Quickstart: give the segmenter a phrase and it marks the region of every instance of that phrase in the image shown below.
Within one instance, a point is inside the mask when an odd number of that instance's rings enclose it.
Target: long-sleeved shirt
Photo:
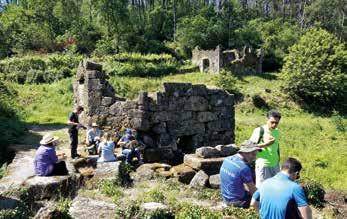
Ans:
[[[45,145],[41,145],[36,152],[34,163],[35,174],[39,176],[47,176],[51,174],[53,170],[54,162],[55,164],[58,160],[58,156],[57,158],[56,152],[54,147],[47,146]]]

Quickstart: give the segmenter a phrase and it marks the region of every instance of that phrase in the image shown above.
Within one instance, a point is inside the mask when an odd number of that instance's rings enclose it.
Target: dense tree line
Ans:
[[[196,46],[203,48],[213,48],[220,44],[225,48],[240,48],[246,45],[265,48],[266,59],[269,63],[281,66],[288,47],[292,45],[305,30],[313,26],[319,26],[334,34],[341,41],[346,41],[346,29],[344,25],[346,9],[346,0],[299,0],[295,1],[281,0],[146,0],[59,0],[55,1],[47,0],[0,0],[0,58],[30,51],[52,52],[59,51],[75,52],[87,54],[110,54],[126,51],[146,53],[172,53],[178,56],[189,57],[192,48]]]

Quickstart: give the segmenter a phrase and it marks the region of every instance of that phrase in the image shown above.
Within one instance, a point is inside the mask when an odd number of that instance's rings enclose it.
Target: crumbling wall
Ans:
[[[201,72],[206,72],[219,73],[223,64],[222,62],[221,55],[221,50],[220,46],[217,46],[216,49],[212,50],[201,50],[196,47],[192,52],[192,63],[198,66]],[[208,63],[208,65],[205,64]]]
[[[76,103],[84,107],[85,111],[81,116],[81,121],[88,124],[97,121],[105,127],[117,131],[124,127],[131,127],[137,130],[142,136],[146,144],[152,150],[147,150],[159,156],[161,160],[163,156],[169,158],[173,156],[173,152],[179,150],[191,150],[203,146],[214,146],[220,144],[228,144],[234,142],[234,128],[235,124],[234,115],[234,96],[220,89],[209,89],[204,85],[193,85],[189,83],[163,83],[163,92],[156,92],[150,95],[146,92],[140,92],[138,99],[126,101],[115,96],[114,90],[108,83],[100,65],[85,61],[80,64],[78,71],[77,78],[74,84],[74,91]]]
[[[215,73],[219,73],[223,68],[232,70],[234,72],[241,73],[245,72],[254,71],[258,73],[262,73],[262,64],[264,55],[262,49],[253,50],[249,47],[244,47],[241,51],[237,49],[228,50],[222,51],[218,45],[215,50],[200,50],[196,47],[192,52],[192,63],[199,66],[200,71],[203,72],[207,71]],[[205,65],[209,65],[208,69]]]

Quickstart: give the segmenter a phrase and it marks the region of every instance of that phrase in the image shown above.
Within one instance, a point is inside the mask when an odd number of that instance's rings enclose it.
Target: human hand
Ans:
[[[274,137],[270,135],[265,143],[267,144],[265,145],[270,145],[274,143],[275,142],[275,138]]]

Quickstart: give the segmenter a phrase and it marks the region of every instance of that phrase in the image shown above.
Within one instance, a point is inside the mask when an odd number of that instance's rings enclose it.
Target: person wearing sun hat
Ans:
[[[99,145],[101,136],[102,134],[101,130],[98,128],[98,124],[94,122],[95,123],[92,123],[91,127],[87,132],[87,137],[86,141],[88,149],[89,154],[95,154],[97,153],[97,149]]]
[[[59,158],[64,158],[65,154],[61,154],[57,155],[55,150],[55,146],[56,146],[59,138],[49,133],[49,134],[44,135],[40,142],[40,145],[36,152],[35,157],[34,163],[35,175],[40,176],[66,175],[68,174],[68,173],[65,162],[63,161],[59,161]]]
[[[249,164],[255,160],[257,153],[261,150],[258,145],[249,140],[247,140],[241,143],[240,148],[237,154],[225,158],[220,169],[220,183],[221,193],[225,204],[229,206],[239,207],[244,208],[248,208],[251,200],[251,196],[256,190],[251,170]]]

